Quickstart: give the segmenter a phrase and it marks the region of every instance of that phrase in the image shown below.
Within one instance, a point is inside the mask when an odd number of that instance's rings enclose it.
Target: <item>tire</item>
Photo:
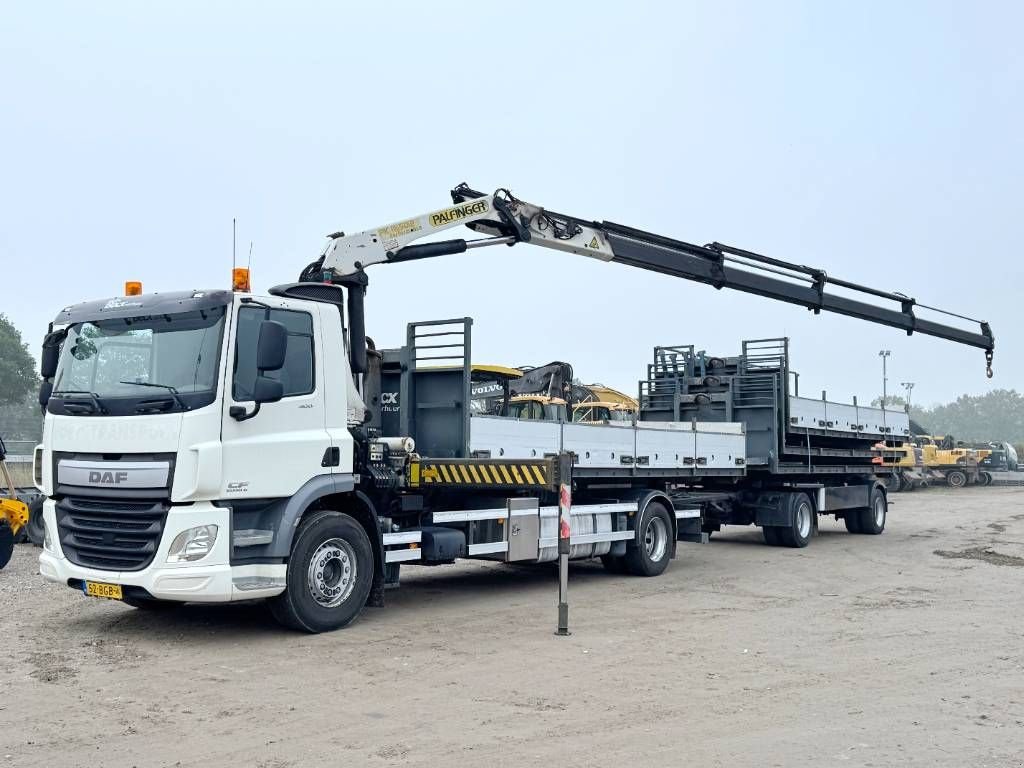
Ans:
[[[810,499],[806,494],[798,493],[793,496],[791,503],[792,512],[791,525],[778,527],[779,545],[794,548],[802,548],[807,546],[814,531],[814,525],[816,512]]]
[[[672,554],[672,519],[667,508],[661,502],[653,501],[646,506],[637,526],[637,540],[629,543],[624,560],[628,573],[639,576],[656,576],[665,571]]]
[[[992,484],[993,478],[990,472],[982,472],[979,476],[979,484],[983,486],[988,486]]]
[[[45,531],[43,519],[43,505],[44,497],[41,496],[29,504],[29,519],[27,524],[24,528],[27,539],[34,545],[41,548],[44,542]]]
[[[869,507],[858,511],[858,533],[869,535],[879,535],[884,531],[887,515],[887,498],[885,492],[876,486],[871,492],[869,500]]]
[[[5,518],[0,524],[0,569],[4,568],[8,563],[13,555],[14,547],[14,535]]]
[[[858,534],[862,532],[860,527],[861,519],[860,512],[856,510],[847,510],[844,516],[844,521],[846,528],[849,533]]]
[[[604,568],[608,573],[619,575],[629,573],[623,556],[605,555],[601,557],[601,561]]]
[[[780,546],[779,532],[779,528],[775,526],[762,526],[762,533],[766,544],[773,546]]]
[[[946,481],[948,486],[956,488],[963,488],[967,483],[967,476],[963,471],[957,470],[952,470],[946,476]]]
[[[374,558],[369,538],[360,524],[349,515],[334,511],[317,511],[302,522],[293,542],[288,564],[285,591],[270,601],[270,609],[276,620],[287,627],[311,633],[331,631],[347,626],[361,613],[372,587],[374,576]]]
[[[900,492],[904,490],[906,484],[901,473],[896,472],[886,481],[886,485],[889,490],[893,492]]]

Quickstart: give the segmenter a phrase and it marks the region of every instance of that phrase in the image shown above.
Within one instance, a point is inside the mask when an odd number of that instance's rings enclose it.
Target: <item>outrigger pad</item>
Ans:
[[[13,554],[14,546],[14,536],[13,532],[6,522],[2,521],[0,524],[0,569],[6,566]]]

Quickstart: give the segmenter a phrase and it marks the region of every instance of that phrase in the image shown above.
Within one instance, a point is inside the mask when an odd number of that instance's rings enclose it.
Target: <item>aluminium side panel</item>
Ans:
[[[830,402],[825,402],[825,416],[828,430],[849,434],[857,434],[860,423],[857,406]]]
[[[636,456],[638,465],[652,468],[669,469],[691,468],[695,465],[696,453],[696,436],[689,424],[666,422],[638,422],[636,433]]]
[[[558,422],[522,420],[510,418],[487,416],[473,416],[470,420],[470,455],[487,455],[491,458],[522,459],[543,458],[549,455],[557,455],[561,450],[561,426]]]
[[[698,467],[702,466],[715,469],[734,469],[745,464],[746,456],[746,436],[742,434],[726,433],[714,431],[700,430],[695,431],[697,460]]]
[[[576,466],[583,468],[611,468],[631,465],[635,454],[635,431],[631,425],[568,423],[562,425],[562,450],[573,452],[577,456]]]
[[[789,396],[789,427],[800,429],[821,429],[826,421],[826,403],[821,400]]]

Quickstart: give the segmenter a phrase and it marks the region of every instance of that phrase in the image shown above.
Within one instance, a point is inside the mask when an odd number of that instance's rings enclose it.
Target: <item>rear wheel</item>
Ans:
[[[871,492],[868,508],[859,511],[859,520],[858,533],[873,535],[881,534],[884,530],[887,516],[887,496],[881,488],[875,487]]]
[[[860,512],[857,510],[848,510],[844,516],[844,521],[847,531],[851,533],[858,534],[862,532],[860,526]]]
[[[802,548],[807,546],[813,532],[814,525],[815,511],[810,500],[806,494],[800,493],[795,495],[791,503],[793,512],[791,516],[791,524],[787,526],[779,526],[778,531],[780,545],[795,548]]]
[[[637,526],[637,539],[628,546],[624,561],[630,574],[642,576],[656,576],[661,574],[667,566],[672,553],[672,521],[668,509],[660,502],[652,501],[646,506]]]
[[[967,483],[967,476],[963,471],[957,470],[952,470],[946,476],[947,483],[950,487],[959,488],[964,487]]]
[[[991,484],[993,479],[992,475],[988,472],[982,472],[979,476],[979,483],[984,486],[987,486]]]
[[[779,533],[779,528],[774,526],[762,526],[762,533],[766,544],[773,546],[780,546]]]
[[[0,569],[6,566],[13,554],[14,548],[14,535],[6,520],[0,521]]]
[[[303,522],[294,540],[288,566],[285,591],[270,601],[271,611],[277,620],[288,627],[312,633],[334,630],[346,626],[358,616],[367,600],[373,581],[374,561],[369,538],[360,524],[348,514],[332,511],[318,511]]]

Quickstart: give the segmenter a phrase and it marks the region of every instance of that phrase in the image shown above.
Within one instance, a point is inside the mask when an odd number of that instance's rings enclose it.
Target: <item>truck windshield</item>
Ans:
[[[198,311],[83,322],[71,326],[63,343],[48,411],[68,415],[126,415],[190,410],[207,405],[215,400],[225,307],[214,307]]]

